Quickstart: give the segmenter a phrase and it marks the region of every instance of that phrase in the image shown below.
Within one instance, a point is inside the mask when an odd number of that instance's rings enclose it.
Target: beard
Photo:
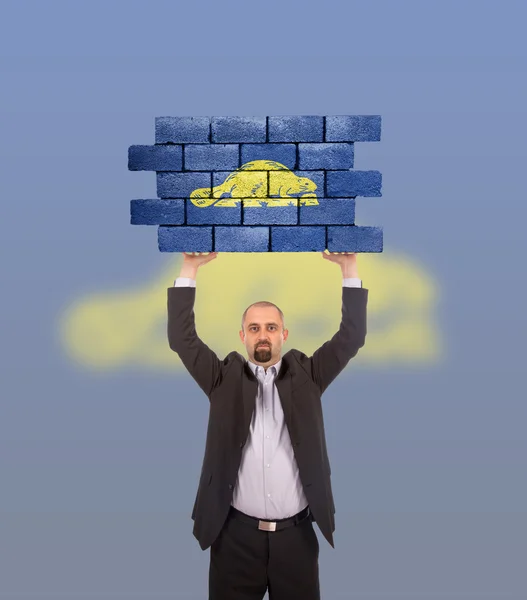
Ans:
[[[255,359],[260,362],[266,362],[271,359],[271,351],[270,347],[260,347],[255,350]]]

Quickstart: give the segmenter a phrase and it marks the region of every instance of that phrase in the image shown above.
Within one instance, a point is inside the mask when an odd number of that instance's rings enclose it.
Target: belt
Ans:
[[[294,516],[287,518],[273,521],[264,519],[259,519],[248,515],[238,510],[231,505],[229,515],[229,517],[237,519],[265,531],[280,531],[290,526],[298,524],[310,516],[312,516],[309,506],[308,506]]]

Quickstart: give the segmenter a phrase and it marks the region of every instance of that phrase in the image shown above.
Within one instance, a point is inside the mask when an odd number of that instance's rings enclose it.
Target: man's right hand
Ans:
[[[182,253],[183,258],[183,262],[179,276],[187,278],[196,279],[198,268],[204,264],[216,258],[219,252],[202,253],[198,252],[192,253]]]

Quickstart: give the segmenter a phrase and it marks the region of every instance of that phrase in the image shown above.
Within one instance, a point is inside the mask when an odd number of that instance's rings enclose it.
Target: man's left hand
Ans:
[[[330,252],[326,254],[324,250],[322,253],[323,258],[340,265],[343,273],[344,277],[358,277],[357,254],[350,252]]]

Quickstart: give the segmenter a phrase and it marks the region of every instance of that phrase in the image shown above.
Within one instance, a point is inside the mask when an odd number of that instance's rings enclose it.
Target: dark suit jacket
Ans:
[[[243,448],[248,436],[258,388],[258,381],[244,357],[236,351],[231,352],[222,360],[198,337],[195,327],[194,303],[196,287],[169,287],[168,292],[168,337],[170,348],[178,354],[184,365],[209,399],[210,409],[205,454],[192,516],[194,523],[193,533],[203,550],[207,549],[217,537],[226,519],[232,500]],[[321,399],[321,394],[365,344],[368,289],[342,286],[342,316],[339,330],[309,357],[299,350],[291,349],[282,356],[281,368],[275,379],[305,494],[315,521],[333,548],[334,517],[335,509],[331,486],[331,470],[327,453]]]

